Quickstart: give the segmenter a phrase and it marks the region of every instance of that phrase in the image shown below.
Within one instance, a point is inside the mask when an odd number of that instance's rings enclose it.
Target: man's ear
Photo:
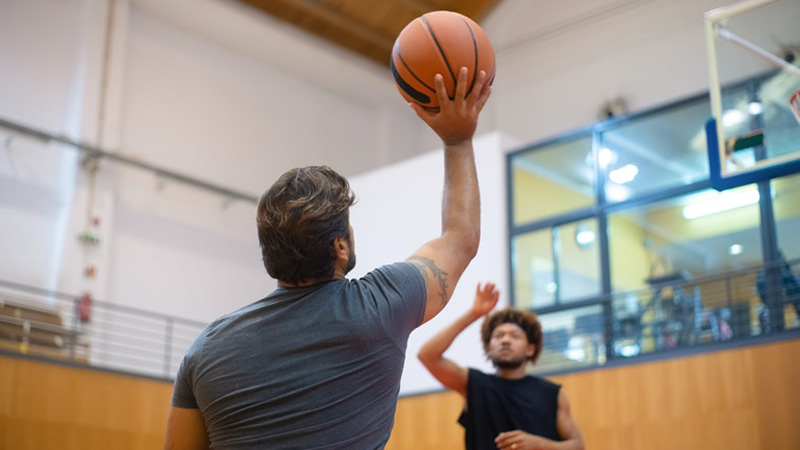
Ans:
[[[342,260],[347,261],[349,257],[349,243],[347,238],[341,236],[334,239],[334,246],[337,260]]]
[[[528,344],[526,351],[526,355],[529,359],[530,358],[535,354],[535,350],[536,348],[535,344]]]

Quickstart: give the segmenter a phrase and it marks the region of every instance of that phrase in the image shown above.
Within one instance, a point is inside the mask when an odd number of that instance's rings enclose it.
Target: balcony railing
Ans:
[[[634,361],[647,355],[669,356],[671,352],[700,351],[722,344],[756,342],[765,336],[777,336],[792,333],[800,336],[800,279],[797,275],[800,261],[756,267],[693,278],[682,272],[650,281],[651,286],[645,289],[618,293],[581,302],[570,309],[539,312],[545,328],[543,350],[534,371],[552,373],[595,367],[623,361]],[[162,379],[173,379],[185,352],[206,324],[100,301],[87,302],[79,297],[0,281],[0,352],[23,354]]]
[[[622,292],[581,302],[573,308],[539,312],[544,328],[543,351],[535,368],[535,372],[546,373],[571,371],[646,357],[669,356],[675,352],[686,353],[702,351],[721,345],[747,345],[748,341],[757,342],[766,337],[790,337],[787,333],[800,334],[800,260],[755,267],[696,277],[680,272],[649,280],[650,287],[641,290]]]
[[[0,280],[0,352],[17,353],[161,379],[173,379],[185,352],[206,324],[201,322],[149,312],[119,305],[48,291]]]

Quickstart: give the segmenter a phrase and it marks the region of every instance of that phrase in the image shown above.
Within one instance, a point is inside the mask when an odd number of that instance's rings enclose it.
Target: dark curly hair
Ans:
[[[488,350],[492,334],[496,327],[502,324],[507,323],[515,324],[525,331],[527,338],[529,344],[534,344],[535,348],[534,353],[529,359],[530,363],[535,363],[541,353],[542,345],[542,332],[541,325],[536,314],[530,311],[513,308],[508,307],[500,310],[485,319],[481,328],[481,337],[484,348],[484,352]]]
[[[280,281],[292,284],[309,281],[327,279],[333,277],[335,256],[334,238],[342,237],[350,241],[349,209],[355,202],[355,198],[346,179],[328,166],[310,166],[290,170],[281,176],[261,197],[257,211],[257,226],[263,261],[269,275]]]

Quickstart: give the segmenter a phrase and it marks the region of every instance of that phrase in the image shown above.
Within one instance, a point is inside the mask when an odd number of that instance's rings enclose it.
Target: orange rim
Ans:
[[[799,124],[800,122],[800,89],[790,96],[790,105]]]

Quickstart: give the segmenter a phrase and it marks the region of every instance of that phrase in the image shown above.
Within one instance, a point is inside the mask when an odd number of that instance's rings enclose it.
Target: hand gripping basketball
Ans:
[[[484,71],[480,71],[470,92],[468,94],[467,68],[460,69],[453,99],[448,98],[442,74],[437,74],[434,79],[435,89],[440,108],[433,110],[427,109],[416,103],[408,103],[422,120],[430,126],[446,145],[458,145],[471,139],[476,129],[479,115],[491,94],[492,88],[487,83],[487,76]]]
[[[493,82],[495,74],[495,58],[491,42],[479,25],[467,17],[457,13],[448,11],[434,11],[414,19],[399,34],[393,46],[391,58],[391,70],[399,91],[408,102],[416,103],[430,109],[436,109],[440,103],[439,96],[436,91],[435,75],[442,74],[447,98],[453,99],[460,68],[467,67],[467,93],[471,92],[480,71],[486,72],[489,85]]]

